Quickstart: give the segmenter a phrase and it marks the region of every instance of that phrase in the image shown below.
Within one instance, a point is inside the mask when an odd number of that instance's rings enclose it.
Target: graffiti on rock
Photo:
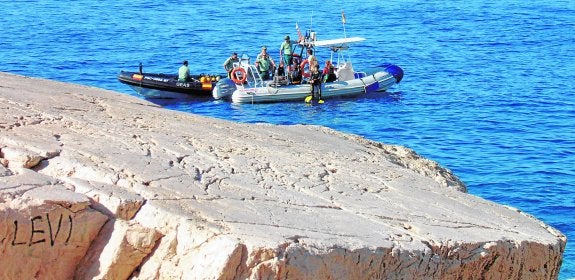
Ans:
[[[73,220],[71,215],[60,214],[59,217],[51,217],[49,213],[46,213],[45,216],[40,215],[30,218],[29,225],[27,221],[23,224],[17,220],[13,220],[13,225],[11,245],[14,246],[21,246],[25,245],[30,246],[43,243],[47,243],[52,247],[58,244],[68,245],[73,231]],[[2,241],[6,239],[5,237]]]

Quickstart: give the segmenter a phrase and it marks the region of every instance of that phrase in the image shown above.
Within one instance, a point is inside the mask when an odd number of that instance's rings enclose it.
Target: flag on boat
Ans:
[[[346,19],[343,9],[341,14],[342,16],[342,23],[345,24],[346,24]]]
[[[298,41],[301,41],[303,38],[303,36],[299,28],[299,26],[297,22],[296,21],[295,25],[298,35]]]

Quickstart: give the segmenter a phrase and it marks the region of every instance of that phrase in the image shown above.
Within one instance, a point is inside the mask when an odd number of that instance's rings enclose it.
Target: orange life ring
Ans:
[[[245,69],[244,69],[240,67],[236,67],[238,68],[234,68],[231,73],[231,79],[237,84],[242,84],[246,81],[247,77]],[[238,70],[241,74],[241,79],[238,78],[238,73],[237,75]]]
[[[306,59],[302,61],[300,65],[301,72],[303,77],[308,78],[311,76],[311,72],[310,71],[306,72],[305,70],[305,66],[309,64],[309,63],[308,59]]]

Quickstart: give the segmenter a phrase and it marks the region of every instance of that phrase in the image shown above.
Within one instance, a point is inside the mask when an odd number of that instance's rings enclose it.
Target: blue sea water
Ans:
[[[293,1],[258,0],[246,1],[163,1],[123,0],[109,1],[75,0],[10,1],[0,0],[0,71],[88,85],[136,95],[131,89],[115,80],[119,70],[136,70],[139,63],[149,72],[175,73],[182,60],[188,59],[192,73],[222,73],[222,62],[234,51],[254,57],[265,44],[277,61],[279,45],[286,34],[296,37],[296,21],[302,30],[312,27],[321,39],[339,38],[344,35],[366,37],[366,41],[351,49],[355,69],[365,69],[389,62],[402,66],[405,72],[404,81],[387,92],[354,99],[329,100],[320,106],[308,106],[303,103],[257,104],[236,105],[207,98],[156,102],[170,109],[248,123],[264,122],[278,124],[318,124],[386,143],[404,145],[450,169],[467,184],[470,193],[528,212],[566,234],[571,241],[575,238],[575,0],[530,1],[435,0]],[[575,244],[568,242],[560,275],[561,279],[575,278]],[[347,17],[345,27],[341,21],[342,9]]]

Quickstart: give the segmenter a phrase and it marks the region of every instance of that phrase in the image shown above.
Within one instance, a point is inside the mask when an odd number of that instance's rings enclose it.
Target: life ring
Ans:
[[[306,59],[301,62],[300,67],[301,73],[303,77],[308,78],[311,76],[311,71],[306,72],[305,70],[305,66],[309,64],[309,63],[308,59]]]
[[[246,81],[247,77],[245,69],[244,69],[240,67],[236,67],[238,68],[234,68],[231,73],[231,79],[237,84],[242,84]],[[238,78],[238,73],[237,75],[238,70],[241,74],[241,79]]]

